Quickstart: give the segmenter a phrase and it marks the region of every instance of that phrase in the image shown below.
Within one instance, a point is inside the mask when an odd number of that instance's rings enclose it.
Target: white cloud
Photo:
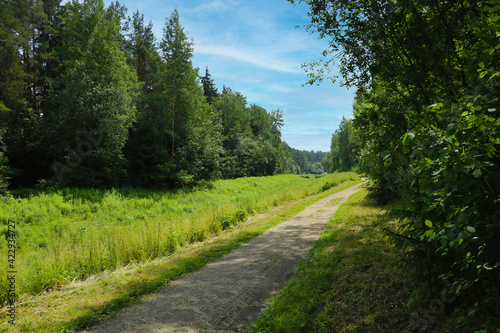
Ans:
[[[263,68],[277,71],[297,74],[302,73],[299,64],[281,58],[276,60],[266,50],[256,49],[243,49],[239,47],[227,45],[215,45],[199,44],[195,46],[195,52],[210,55],[214,55],[231,58],[236,60],[254,65]]]
[[[193,9],[196,11],[206,14],[207,11],[222,12],[229,11],[227,10],[234,9],[241,4],[241,0],[213,0],[211,1],[204,2]]]
[[[296,90],[297,89],[295,89],[278,84],[274,84],[269,87],[270,90],[283,93],[290,93]]]

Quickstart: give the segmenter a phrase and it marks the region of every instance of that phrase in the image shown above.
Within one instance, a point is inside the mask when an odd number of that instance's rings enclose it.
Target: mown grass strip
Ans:
[[[221,231],[218,236],[177,249],[172,255],[155,259],[139,264],[135,263],[123,268],[94,275],[86,280],[62,286],[53,290],[36,295],[23,298],[17,309],[17,326],[8,325],[5,311],[1,317],[0,332],[70,332],[87,328],[96,322],[103,319],[128,305],[139,300],[141,296],[156,290],[175,278],[198,269],[208,263],[217,259],[282,221],[292,216],[308,205],[328,195],[359,183],[359,181],[347,181],[324,192],[295,200],[289,200],[265,213],[253,216],[249,220],[234,226],[232,230]],[[336,183],[332,177],[322,183],[320,191],[330,187]]]
[[[414,287],[406,274],[391,266],[397,259],[397,252],[384,236],[382,228],[393,228],[395,222],[385,215],[385,209],[376,206],[374,202],[366,197],[366,191],[360,191],[352,196],[345,204],[341,206],[321,237],[314,245],[308,257],[300,263],[291,280],[272,300],[269,307],[250,327],[250,332],[404,332],[410,321],[411,311],[405,306]]]

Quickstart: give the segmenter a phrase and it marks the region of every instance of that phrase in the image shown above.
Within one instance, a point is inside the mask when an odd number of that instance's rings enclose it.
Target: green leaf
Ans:
[[[408,133],[407,133],[403,136],[402,141],[403,146],[406,146],[408,138]]]
[[[473,176],[477,178],[481,176],[482,175],[482,171],[481,169],[477,169],[473,172]]]
[[[433,226],[433,224],[430,220],[426,220],[425,223],[425,225],[429,227],[430,228],[434,227]]]
[[[475,233],[476,229],[475,228],[471,226],[467,226],[466,229],[467,231],[471,233]]]
[[[490,80],[494,78],[495,77],[500,75],[500,72],[495,72],[497,73],[492,74],[490,78],[487,80]]]
[[[450,131],[453,130],[454,126],[455,128],[455,123],[452,123],[448,124],[448,125],[446,129],[446,131]]]

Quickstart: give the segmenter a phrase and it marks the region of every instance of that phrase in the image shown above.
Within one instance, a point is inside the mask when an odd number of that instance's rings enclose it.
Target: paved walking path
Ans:
[[[172,282],[160,291],[146,297],[142,301],[123,310],[115,317],[101,323],[91,330],[95,333],[114,333],[205,332],[218,332],[222,331],[243,332],[246,325],[254,321],[266,306],[269,299],[278,289],[284,286],[301,259],[305,257],[313,244],[322,233],[329,220],[335,213],[337,209],[352,194],[360,190],[360,184],[319,200],[306,208],[294,217],[276,226],[220,259],[185,277]]]

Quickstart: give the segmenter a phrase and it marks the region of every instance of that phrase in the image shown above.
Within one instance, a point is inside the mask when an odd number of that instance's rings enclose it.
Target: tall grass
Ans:
[[[142,262],[161,256],[166,256],[185,244],[203,240],[235,225],[245,220],[247,216],[291,200],[318,193],[345,181],[358,179],[355,173],[325,175],[320,178],[308,178],[290,175],[222,180],[194,188],[174,191],[155,191],[131,188],[107,190],[85,189],[64,189],[52,192],[23,193],[23,197],[9,195],[0,197],[0,233],[6,235],[8,220],[16,221],[16,243],[17,295],[34,294],[87,277],[95,273],[115,269],[133,262]],[[10,287],[3,272],[0,278],[0,295],[4,295]],[[7,237],[0,237],[0,251],[7,257]],[[0,298],[0,305],[5,303],[5,298]]]

